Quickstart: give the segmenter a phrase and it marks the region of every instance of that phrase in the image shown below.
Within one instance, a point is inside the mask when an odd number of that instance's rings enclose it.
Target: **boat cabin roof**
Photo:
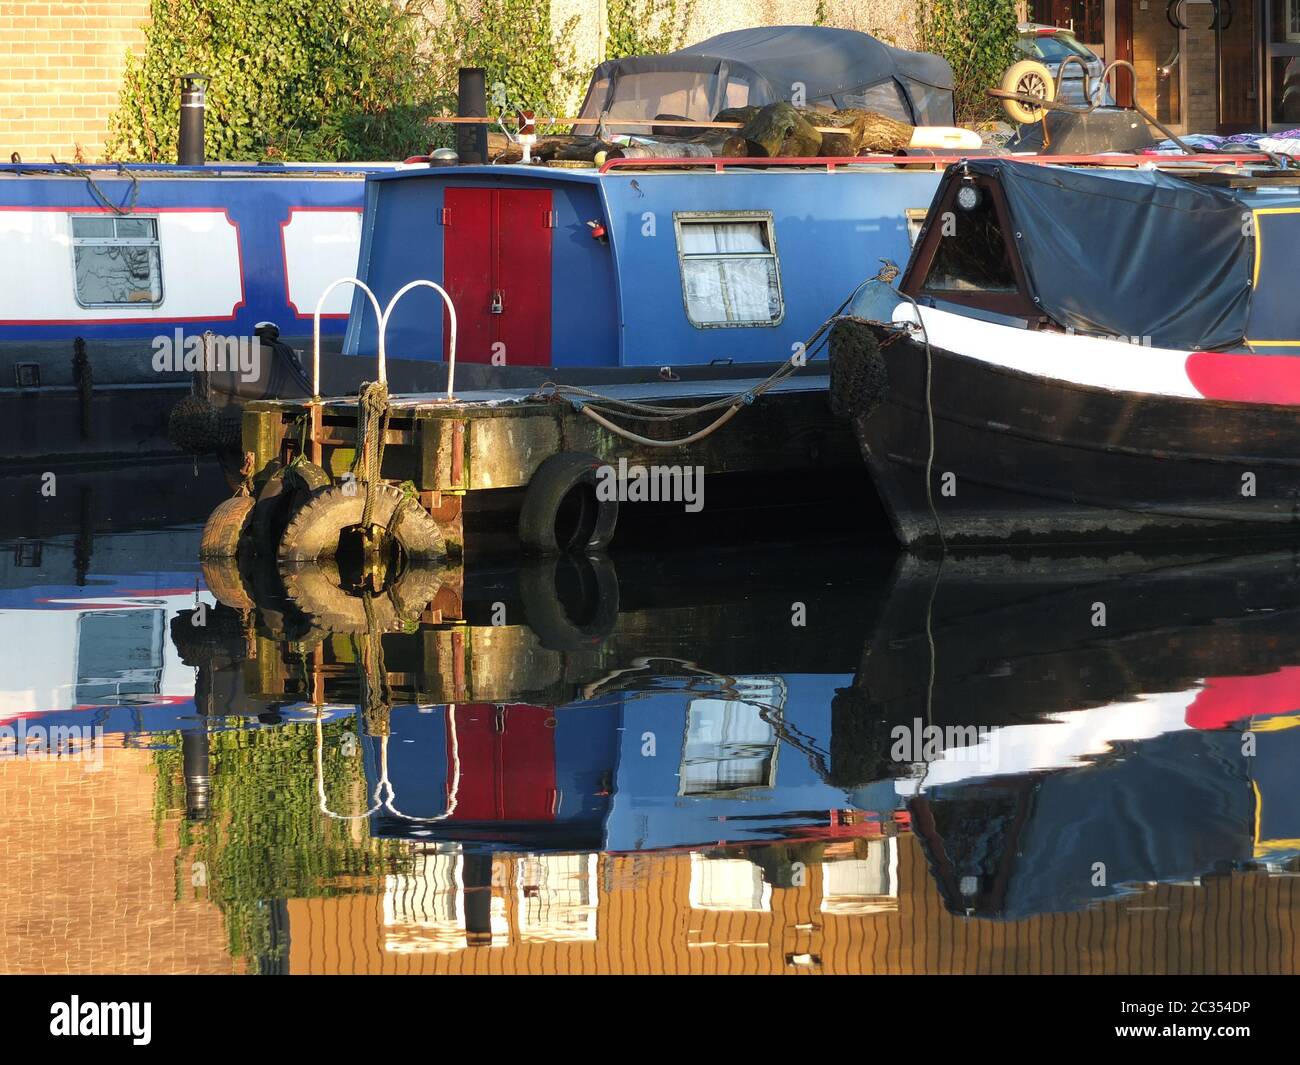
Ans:
[[[1089,335],[1135,338],[1156,347],[1192,350],[1264,345],[1282,352],[1300,344],[1292,298],[1285,295],[1300,267],[1300,192],[1293,185],[1259,180],[1239,188],[1221,188],[1165,170],[1045,167],[1003,158],[969,160],[950,167],[938,189],[903,280],[902,290],[913,298],[1055,326]]]

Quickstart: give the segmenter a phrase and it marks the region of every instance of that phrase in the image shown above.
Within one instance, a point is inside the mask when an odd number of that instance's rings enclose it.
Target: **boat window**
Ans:
[[[156,217],[94,215],[71,217],[76,296],[79,304],[89,307],[125,305],[155,305],[163,301],[158,223]]]
[[[781,322],[784,312],[779,267],[771,214],[700,215],[681,213],[675,215],[686,309],[689,320],[698,327],[773,326]]]
[[[987,190],[969,186],[977,201],[966,210],[955,204],[957,208],[934,220],[933,224],[943,226],[934,257],[923,285],[924,291],[937,294],[959,292],[1018,293],[1017,281],[994,203]]]

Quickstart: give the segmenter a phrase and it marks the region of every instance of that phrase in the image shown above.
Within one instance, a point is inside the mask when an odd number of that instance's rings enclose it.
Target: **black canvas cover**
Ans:
[[[608,61],[596,69],[581,111],[582,118],[597,118],[606,111],[612,119],[651,118],[658,114],[672,114],[692,120],[707,121],[723,108],[791,100],[795,85],[803,85],[806,103],[827,108],[866,107],[918,125],[951,125],[953,121],[953,75],[948,62],[939,56],[897,49],[859,31],[813,26],[783,26],[732,31],[665,55],[637,56]]]
[[[983,158],[951,168],[944,184],[960,179],[963,165],[973,174],[993,175],[1005,193],[1014,229],[1012,236],[1023,262],[1031,290],[1045,313],[1058,323],[1084,333],[1149,338],[1152,346],[1187,350],[1223,348],[1242,344],[1250,308],[1253,246],[1248,209],[1228,191],[1198,185],[1163,171],[1074,169]]]

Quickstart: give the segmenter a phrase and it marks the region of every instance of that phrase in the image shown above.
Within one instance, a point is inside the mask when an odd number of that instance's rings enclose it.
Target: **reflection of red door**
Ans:
[[[554,745],[553,708],[524,705],[463,704],[456,707],[454,735],[448,735],[447,788],[456,805],[450,821],[554,821],[558,802]]]
[[[551,279],[554,218],[551,190],[447,188],[444,201],[444,283],[456,309],[458,321],[458,360],[503,365],[549,365],[551,361]]]

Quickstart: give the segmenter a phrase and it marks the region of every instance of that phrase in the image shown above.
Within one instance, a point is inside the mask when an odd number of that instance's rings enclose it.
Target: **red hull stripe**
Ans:
[[[1211,352],[1197,352],[1188,356],[1185,371],[1194,388],[1204,397],[1217,400],[1284,405],[1300,405],[1300,358],[1285,356],[1266,356]]]

